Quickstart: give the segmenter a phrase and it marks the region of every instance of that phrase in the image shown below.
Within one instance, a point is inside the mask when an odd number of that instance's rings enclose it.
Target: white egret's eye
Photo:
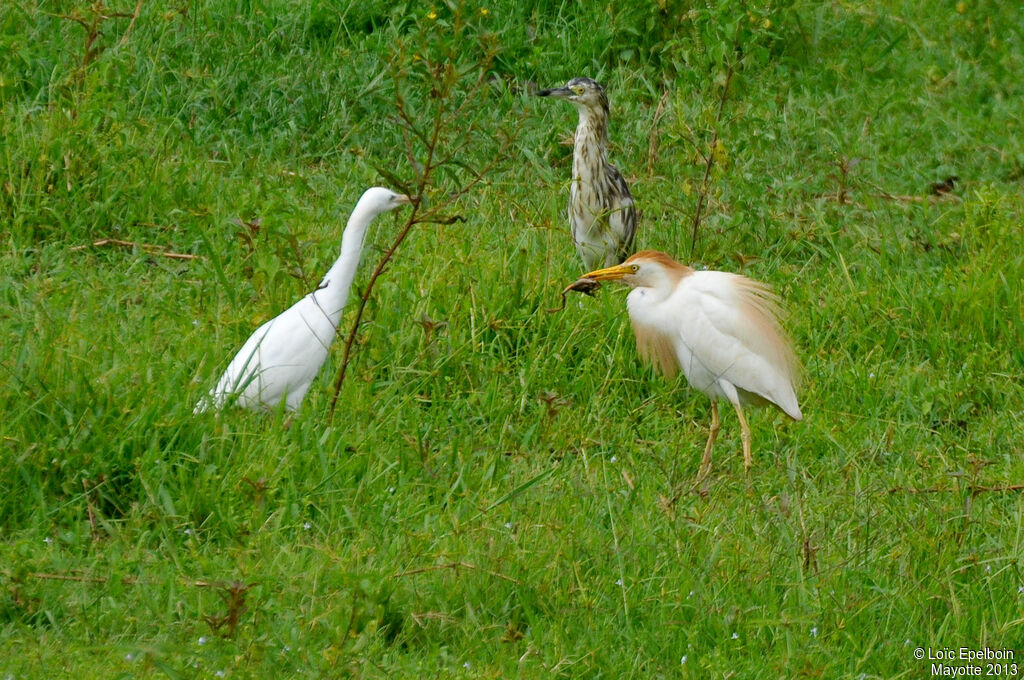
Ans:
[[[632,272],[636,273],[639,269],[639,266],[636,264],[632,264],[631,267]]]

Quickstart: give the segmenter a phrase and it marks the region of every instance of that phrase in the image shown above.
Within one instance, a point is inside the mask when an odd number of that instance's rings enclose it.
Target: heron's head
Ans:
[[[582,277],[602,281],[616,281],[634,288],[673,288],[683,278],[693,273],[693,269],[679,263],[661,251],[645,250],[637,253],[627,259],[621,264],[587,273]]]
[[[592,79],[584,77],[580,77],[570,80],[564,87],[542,90],[537,92],[537,96],[552,97],[572,101],[579,109],[596,110],[608,113],[609,105],[607,96],[601,85]]]
[[[394,192],[389,189],[381,187],[373,187],[366,190],[360,199],[358,204],[373,214],[377,214],[393,210],[401,206],[412,203],[412,199],[406,195]]]

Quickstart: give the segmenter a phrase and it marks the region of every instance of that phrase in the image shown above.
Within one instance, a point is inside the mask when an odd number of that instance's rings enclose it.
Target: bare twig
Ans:
[[[116,246],[131,248],[138,248],[150,254],[173,259],[188,260],[203,260],[203,256],[191,254],[175,252],[168,250],[166,246],[136,242],[113,238],[104,238],[91,243],[71,247],[70,250],[77,251],[84,250],[91,247]]]
[[[82,481],[90,526],[92,540],[95,542],[99,541],[100,537],[97,525],[96,517],[91,496],[91,492],[92,488],[87,479],[83,478]]]
[[[103,584],[108,583],[112,578],[74,573],[35,572],[28,572],[27,576],[41,580],[48,580]],[[186,580],[182,582],[185,586],[201,588],[230,588],[234,582],[211,581],[199,580],[190,581]],[[125,575],[119,578],[120,583],[126,585],[154,585],[150,582],[144,581],[132,576]],[[15,573],[5,570],[0,570],[0,574],[7,578],[15,579]],[[250,584],[245,587],[249,588],[256,584]]]
[[[127,41],[130,34],[137,20],[143,4],[143,0],[139,0],[131,17],[130,23],[118,44],[119,47],[124,45]]]
[[[659,100],[651,125],[651,131],[649,137],[649,143],[647,163],[647,174],[649,178],[653,175],[653,169],[657,159],[660,133],[659,124],[664,115],[670,90],[666,88]]]
[[[86,31],[86,39],[84,49],[79,66],[79,74],[107,48],[96,42],[103,34],[102,26],[105,22],[117,18],[130,18],[131,21],[119,44],[123,45],[134,25],[142,6],[143,2],[139,0],[134,13],[130,14],[126,12],[110,12],[102,0],[98,0],[91,4],[88,10],[91,16],[87,21],[76,9],[72,14],[56,14],[59,18],[70,21],[79,25]]]
[[[984,486],[971,484],[965,488],[974,496],[984,493],[996,493],[1017,492],[1024,491],[1024,484]],[[961,488],[929,487],[919,488],[898,486],[888,489],[887,493],[891,494],[900,493],[918,494],[935,493],[961,493],[965,490]]]
[[[710,183],[711,172],[714,165],[715,153],[719,139],[722,115],[728,98],[729,88],[737,62],[730,61],[726,71],[726,75],[718,105],[718,109],[709,150],[705,156],[705,172],[698,191],[698,199],[692,222],[691,249],[691,255],[695,251],[703,210],[705,206]],[[734,53],[738,50],[738,31]]]
[[[488,69],[479,69],[478,77],[461,98],[458,105],[452,108],[453,95],[440,84],[441,91],[431,92],[431,100],[438,102],[432,123],[424,127],[413,114],[398,85],[401,74],[397,71],[391,73],[396,85],[395,106],[395,119],[401,124],[405,155],[417,176],[415,189],[405,191],[413,197],[413,209],[403,226],[371,273],[370,278],[361,295],[354,321],[345,341],[341,364],[335,381],[329,413],[333,417],[352,356],[352,350],[368,300],[376,283],[413,227],[418,224],[451,224],[465,219],[460,215],[444,215],[444,210],[481,182],[484,178],[504,157],[515,138],[514,134],[500,135],[499,148],[482,168],[473,169],[457,158],[455,151],[467,145],[478,129],[472,122],[467,128],[464,122],[466,107],[486,85],[485,73]],[[446,192],[443,202],[424,210],[426,190],[432,186],[434,172],[439,168],[451,164],[471,172],[471,179],[457,190]],[[445,144],[448,155],[440,155],[442,134],[461,127],[461,134],[454,150]],[[439,69],[453,68],[446,64],[431,65],[421,60],[421,64],[433,70],[434,82],[450,82],[451,72],[440,73]],[[404,185],[394,173],[381,168],[381,173],[398,188]],[[413,139],[423,144],[425,156],[421,163],[415,156]]]
[[[480,569],[474,565],[464,562],[459,561],[438,565],[427,566],[393,574],[391,578],[400,578],[408,576],[442,570],[454,570],[465,569],[481,571],[495,577],[514,583],[519,584],[518,580],[503,574],[484,569]]]

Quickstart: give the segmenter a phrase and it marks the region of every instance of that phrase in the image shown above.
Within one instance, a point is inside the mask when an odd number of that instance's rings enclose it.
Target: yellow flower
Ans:
[[[480,11],[481,16],[488,16],[489,12],[490,11],[486,8],[481,8]]]
[[[772,21],[768,18],[764,18],[762,22],[762,27],[765,29],[770,29],[772,25]]]
[[[436,20],[438,16],[436,12],[432,10],[427,14],[427,18],[430,20]]]

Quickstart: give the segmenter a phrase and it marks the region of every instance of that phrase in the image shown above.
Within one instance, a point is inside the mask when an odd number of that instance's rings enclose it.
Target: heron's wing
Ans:
[[[634,240],[638,219],[637,211],[629,187],[621,174],[614,166],[608,165],[608,176],[613,188],[613,194],[610,198],[608,209],[608,222],[610,230],[614,234],[617,245],[618,255],[618,262],[622,262],[632,253]]]
[[[801,416],[794,389],[799,373],[799,365],[791,349],[791,343],[780,326],[778,300],[768,287],[741,276],[722,272],[704,271],[684,278],[665,306],[676,316],[674,323],[678,329],[678,338],[688,352],[687,361],[699,363],[701,368],[716,379],[723,379],[738,388],[769,400],[796,420]],[[691,376],[694,367],[683,366],[683,371]]]

